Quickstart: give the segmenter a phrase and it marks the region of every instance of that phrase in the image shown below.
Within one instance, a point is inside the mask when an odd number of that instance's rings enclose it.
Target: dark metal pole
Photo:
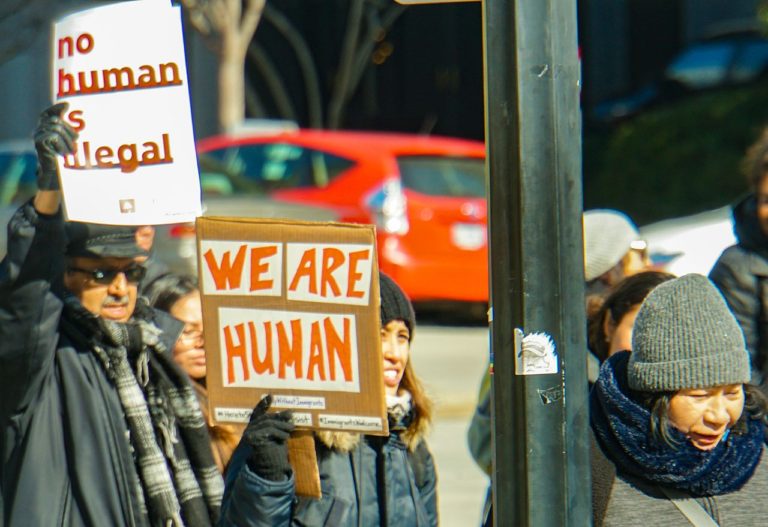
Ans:
[[[591,522],[588,433],[585,319],[581,209],[581,129],[579,105],[579,68],[576,28],[576,1],[557,0],[483,0],[484,23],[489,220],[492,322],[491,341],[494,363],[493,391],[494,455],[494,521],[496,526],[585,526]],[[543,332],[551,336],[557,348],[558,374],[522,375],[515,374],[515,327],[526,333]]]

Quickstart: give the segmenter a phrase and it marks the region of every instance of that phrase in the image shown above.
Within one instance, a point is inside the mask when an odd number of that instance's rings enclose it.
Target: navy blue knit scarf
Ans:
[[[597,381],[590,395],[590,411],[592,428],[603,451],[615,465],[618,473],[623,473],[640,479],[686,491],[695,496],[707,496],[718,495],[738,490],[749,480],[759,462],[763,449],[765,424],[760,420],[748,418],[748,432],[742,435],[732,433],[712,451],[702,451],[690,444],[683,433],[669,426],[670,435],[678,444],[674,448],[650,434],[651,412],[629,396],[630,391],[627,382],[627,364],[630,353],[622,352],[611,357],[603,364]]]

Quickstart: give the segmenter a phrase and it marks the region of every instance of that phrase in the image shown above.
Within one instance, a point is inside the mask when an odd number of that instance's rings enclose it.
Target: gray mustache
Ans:
[[[125,304],[129,302],[129,295],[117,296],[109,294],[105,298],[102,303],[102,307],[107,305],[114,304]]]

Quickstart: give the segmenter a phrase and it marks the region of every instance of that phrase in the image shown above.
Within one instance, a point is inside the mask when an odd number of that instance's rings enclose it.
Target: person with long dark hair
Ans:
[[[409,299],[395,282],[385,274],[380,274],[382,356],[390,435],[386,437],[369,436],[356,433],[321,431],[314,434],[322,494],[320,500],[295,496],[294,476],[288,457],[286,441],[293,428],[290,411],[267,413],[271,398],[267,397],[257,405],[231,462],[227,475],[221,525],[243,527],[263,526],[276,527],[292,525],[350,527],[364,525],[431,527],[438,525],[437,496],[437,478],[433,459],[425,441],[425,435],[431,420],[431,404],[414,370],[410,357],[411,343],[415,329],[415,315]]]
[[[631,351],[631,341],[633,325],[642,302],[649,293],[657,286],[666,281],[676,277],[672,274],[660,271],[644,271],[625,278],[614,286],[596,308],[593,313],[588,313],[588,320],[587,324],[589,349],[596,357],[601,364],[610,356],[620,351]]]
[[[207,369],[201,296],[195,277],[169,273],[160,276],[148,285],[144,293],[151,305],[156,309],[166,312],[184,324],[183,330],[171,350],[174,362],[188,375],[198,400],[209,433],[214,460],[220,472],[224,473],[234,450],[240,439],[240,434],[237,428],[232,425],[214,423],[209,413],[206,380]]]

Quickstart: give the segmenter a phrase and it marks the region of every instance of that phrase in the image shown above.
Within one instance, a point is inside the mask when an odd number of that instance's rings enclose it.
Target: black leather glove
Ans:
[[[257,404],[252,413],[249,423],[244,432],[243,436],[253,449],[247,463],[251,470],[264,479],[275,481],[282,481],[291,477],[292,470],[289,462],[287,440],[295,427],[291,421],[293,413],[289,410],[276,413],[267,413],[272,401],[272,396],[268,395]]]
[[[74,152],[75,144],[78,134],[62,117],[68,107],[68,103],[64,102],[55,104],[41,113],[34,135],[35,148],[37,153],[38,162],[37,173],[37,184],[39,190],[60,190],[58,169],[56,157],[60,155],[70,154]]]

